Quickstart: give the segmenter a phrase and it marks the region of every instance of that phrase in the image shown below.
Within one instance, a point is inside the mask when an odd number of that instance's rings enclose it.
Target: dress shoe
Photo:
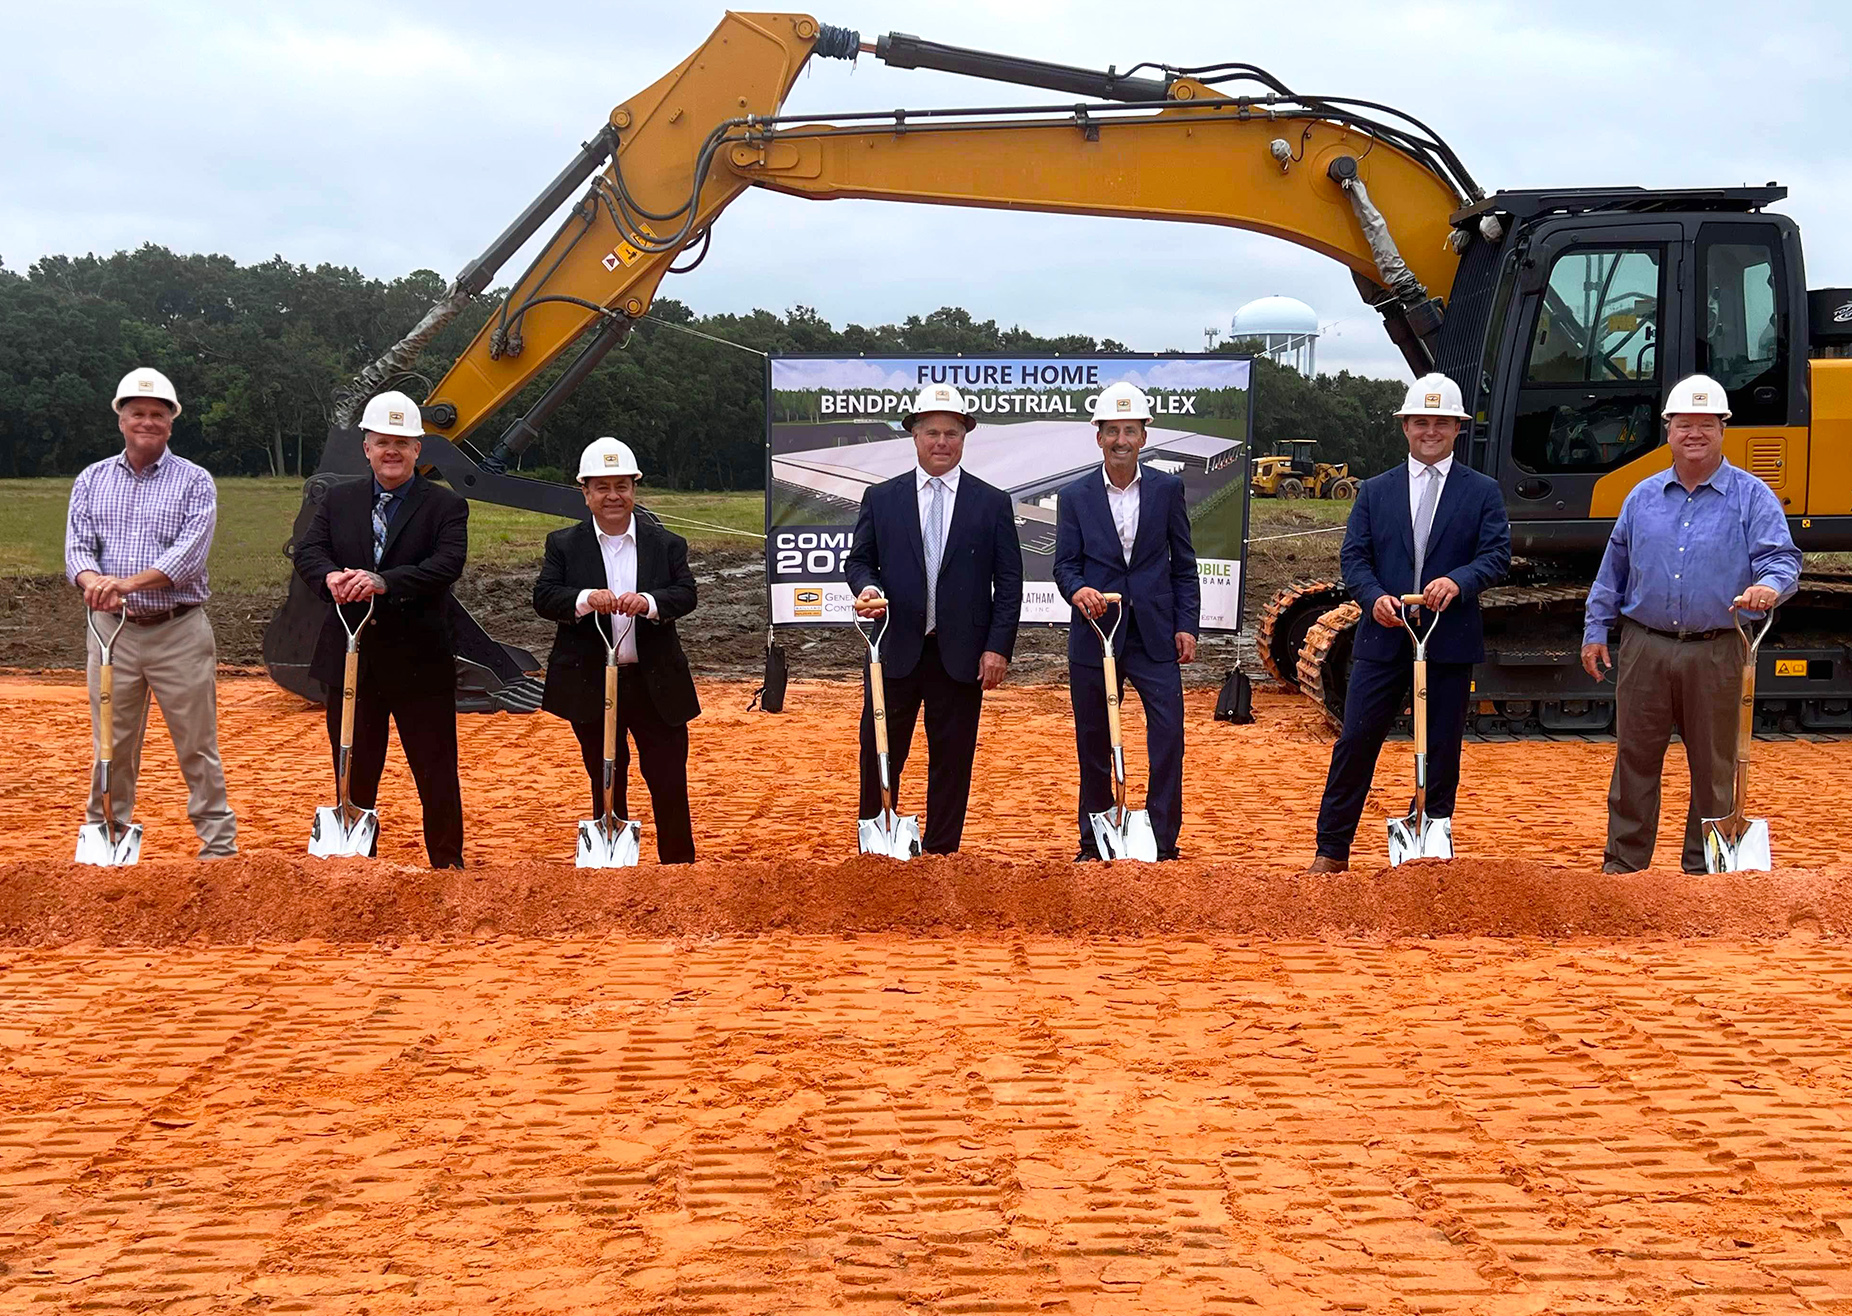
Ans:
[[[1081,846],[1074,858],[1074,863],[1095,862],[1100,862],[1100,857],[1096,848],[1089,846]]]
[[[1605,874],[1625,874],[1636,871],[1618,862],[1618,861],[1605,861],[1601,870]]]
[[[1348,862],[1320,854],[1315,856],[1313,860],[1308,864],[1305,871],[1315,874],[1328,874],[1348,871]]]

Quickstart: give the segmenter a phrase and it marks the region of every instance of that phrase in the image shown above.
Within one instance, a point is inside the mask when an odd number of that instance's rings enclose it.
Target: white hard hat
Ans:
[[[422,438],[425,433],[418,404],[402,391],[386,391],[375,396],[366,403],[360,426],[366,432],[405,437]]]
[[[920,389],[915,398],[912,407],[902,420],[903,427],[910,430],[921,416],[935,412],[945,412],[957,416],[962,422],[967,432],[977,426],[969,404],[957,388],[949,384],[928,384]]]
[[[1111,420],[1135,419],[1148,422],[1152,417],[1149,400],[1144,392],[1128,382],[1118,382],[1107,387],[1096,397],[1091,418],[1096,424]]]
[[[632,450],[628,445],[612,437],[600,437],[587,446],[582,453],[576,479],[581,482],[596,476],[628,476],[640,478],[642,474]]]
[[[1678,414],[1714,414],[1726,419],[1731,415],[1727,392],[1715,379],[1703,374],[1694,374],[1681,380],[1670,389],[1662,416],[1667,420]]]
[[[1452,379],[1443,374],[1436,372],[1421,377],[1408,388],[1402,407],[1394,414],[1400,417],[1419,415],[1433,415],[1467,420],[1471,418],[1464,410],[1460,388]]]
[[[174,385],[162,372],[148,367],[138,367],[122,377],[117,387],[113,407],[119,414],[124,403],[137,398],[149,398],[166,402],[171,406],[173,415],[177,416],[182,411]]]

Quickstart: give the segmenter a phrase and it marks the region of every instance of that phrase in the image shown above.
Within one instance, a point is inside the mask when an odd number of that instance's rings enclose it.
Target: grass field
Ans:
[[[209,567],[214,586],[221,590],[263,589],[287,579],[288,561],[281,553],[301,503],[301,481],[281,478],[228,478],[219,480],[219,520]],[[65,525],[71,482],[68,478],[0,480],[0,574],[62,574]],[[733,532],[760,533],[763,522],[763,495],[750,491],[714,493],[646,493],[643,501],[697,546],[751,546],[758,541]],[[545,535],[565,522],[557,518],[479,503],[471,509],[471,562],[479,566],[530,565],[539,562]]]

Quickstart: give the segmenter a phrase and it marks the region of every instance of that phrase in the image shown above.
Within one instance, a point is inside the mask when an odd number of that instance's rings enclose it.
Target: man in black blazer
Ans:
[[[869,488],[863,497],[845,573],[859,614],[874,619],[893,609],[882,649],[892,784],[896,801],[915,723],[923,705],[929,756],[924,852],[956,853],[966,814],[984,690],[996,689],[1007,673],[1020,618],[1023,572],[1010,496],[961,468],[965,434],[976,424],[958,389],[942,384],[923,387],[904,423],[913,435],[918,465],[900,476]],[[880,814],[880,784],[874,748],[872,712],[866,682],[861,728],[860,818]],[[885,597],[885,608],[868,602]]]
[[[651,801],[660,863],[692,863],[695,855],[687,781],[688,723],[700,713],[697,693],[673,623],[696,606],[696,582],[688,563],[687,542],[634,503],[640,471],[630,447],[609,437],[596,440],[582,454],[578,479],[592,518],[550,534],[533,598],[537,613],[560,624],[548,663],[542,708],[571,723],[589,777],[594,818],[603,813],[605,638],[616,628],[619,667],[614,805],[618,817],[627,818],[628,740],[633,738]]]
[[[1105,388],[1097,399],[1093,417],[1104,463],[1063,488],[1058,495],[1054,582],[1073,608],[1069,637],[1070,688],[1080,766],[1078,862],[1100,859],[1089,816],[1111,809],[1114,793],[1101,642],[1087,618],[1100,619],[1109,611],[1104,593],[1121,593],[1126,614],[1114,637],[1120,699],[1128,678],[1145,708],[1149,770],[1146,804],[1161,860],[1176,859],[1182,809],[1183,701],[1180,665],[1195,660],[1200,614],[1200,584],[1181,478],[1138,464],[1151,414],[1148,397],[1134,385],[1121,382]]]
[[[1474,664],[1485,659],[1478,595],[1505,577],[1511,554],[1507,515],[1498,483],[1454,458],[1453,447],[1467,416],[1457,383],[1437,372],[1414,382],[1399,413],[1410,454],[1408,460],[1364,482],[1349,517],[1341,558],[1346,588],[1363,613],[1356,630],[1342,733],[1334,748],[1317,826],[1317,850],[1310,872],[1344,871],[1380,750],[1390,727],[1410,697],[1413,665],[1413,643],[1398,619],[1399,595],[1421,593],[1424,607],[1440,614],[1428,644],[1427,814],[1436,818],[1452,817]]]
[[[463,817],[458,773],[454,639],[447,616],[452,586],[462,573],[467,555],[468,501],[416,472],[423,433],[418,405],[402,392],[387,392],[370,399],[363,415],[364,450],[373,475],[331,487],[295,552],[294,565],[304,582],[332,604],[346,606],[352,621],[373,598],[373,616],[361,633],[349,797],[359,808],[374,809],[392,719],[420,796],[427,856],[433,868],[463,867]],[[311,674],[333,692],[342,689],[346,633],[331,607],[311,662]],[[331,697],[326,721],[338,763],[340,701]]]

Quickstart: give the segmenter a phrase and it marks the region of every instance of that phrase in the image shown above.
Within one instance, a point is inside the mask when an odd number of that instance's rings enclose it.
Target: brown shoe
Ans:
[[[1304,871],[1315,874],[1328,874],[1348,871],[1348,862],[1320,854],[1315,856]]]

